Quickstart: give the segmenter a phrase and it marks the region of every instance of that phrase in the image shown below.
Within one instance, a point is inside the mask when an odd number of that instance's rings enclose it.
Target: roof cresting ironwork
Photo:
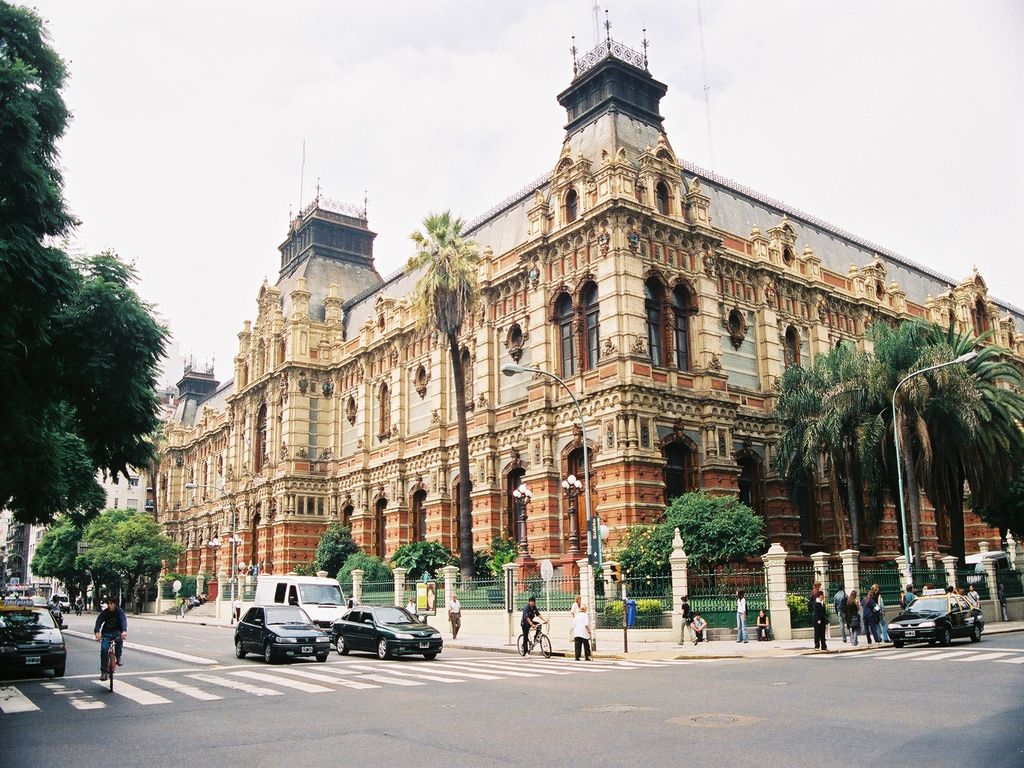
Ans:
[[[596,47],[581,57],[578,57],[579,50],[575,43],[575,35],[572,36],[572,45],[570,49],[573,59],[573,70],[574,78],[586,72],[608,57],[613,57],[633,66],[646,71],[648,67],[648,53],[649,42],[646,35],[646,26],[643,30],[642,52],[629,47],[611,38],[610,33],[611,23],[608,17],[608,10],[605,8],[605,39],[597,43]]]

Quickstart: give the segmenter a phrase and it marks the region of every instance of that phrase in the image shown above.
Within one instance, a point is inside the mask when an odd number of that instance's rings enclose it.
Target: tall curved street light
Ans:
[[[897,421],[896,400],[898,392],[901,386],[913,377],[938,369],[957,364],[965,363],[977,357],[977,352],[972,350],[954,359],[918,370],[912,372],[903,378],[895,387],[892,398],[892,415],[894,431],[894,441],[898,481],[900,513],[903,536],[903,546],[905,561],[905,584],[912,584],[912,565],[905,506],[902,466],[900,455],[900,429]]]

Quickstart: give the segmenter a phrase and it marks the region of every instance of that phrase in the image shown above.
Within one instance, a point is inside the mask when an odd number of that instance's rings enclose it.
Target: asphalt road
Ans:
[[[1024,633],[986,637],[979,646],[960,640],[948,649],[921,647],[794,658],[622,664],[447,651],[433,662],[417,659],[380,662],[370,655],[331,656],[326,664],[307,662],[268,666],[255,659],[235,660],[229,629],[131,620],[130,640],[177,656],[130,648],[113,694],[95,683],[99,644],[70,633],[67,677],[6,683],[30,710],[0,713],[0,764],[6,768],[61,766],[89,767],[378,765],[455,766],[677,766],[681,764],[775,766],[854,765],[1010,768],[1024,767]],[[89,632],[92,621],[70,617],[71,632]]]

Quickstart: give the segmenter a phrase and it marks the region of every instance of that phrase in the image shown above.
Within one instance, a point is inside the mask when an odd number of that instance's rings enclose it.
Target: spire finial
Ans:
[[[570,52],[572,56],[573,64],[573,74],[574,78],[577,75],[578,71],[577,54],[578,50],[575,44],[575,37],[574,33],[571,37],[572,41],[572,45],[570,49]]]
[[[363,217],[368,220],[368,190],[364,188],[364,200]]]
[[[643,26],[643,33],[642,45],[643,53],[643,65],[646,70],[648,67],[648,50],[649,42],[646,35],[646,26]]]
[[[606,19],[604,24],[606,31],[606,41],[610,46],[610,33],[611,23],[609,17],[609,13],[607,5],[605,9],[605,13]]]

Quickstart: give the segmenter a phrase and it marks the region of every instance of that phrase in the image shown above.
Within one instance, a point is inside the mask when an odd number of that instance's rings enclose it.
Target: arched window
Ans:
[[[645,305],[648,333],[648,343],[652,365],[659,366],[663,365],[663,340],[662,307],[664,292],[661,282],[654,278],[649,278],[645,284]]]
[[[379,557],[384,558],[386,554],[386,533],[385,510],[387,506],[387,500],[384,498],[379,498],[375,504],[374,522],[375,554]]]
[[[788,245],[783,248],[783,254],[782,254],[784,265],[790,266],[794,263],[795,259],[795,255],[793,249]]]
[[[425,490],[420,489],[413,494],[411,507],[412,517],[412,529],[413,541],[419,541],[421,542],[426,540],[427,528],[426,512],[424,504],[427,494]]]
[[[784,351],[786,368],[801,365],[800,354],[800,341],[799,334],[793,325],[787,327],[785,334],[785,347]]]
[[[582,370],[590,370],[596,367],[599,359],[600,338],[598,292],[596,284],[590,282],[584,289],[582,296],[582,301],[585,325],[586,340],[585,355],[582,366]]]
[[[664,470],[665,503],[668,504],[675,498],[696,489],[697,485],[696,473],[697,467],[695,452],[688,444],[680,441],[674,441],[665,445],[662,452],[666,462]]]
[[[763,501],[763,474],[761,462],[751,455],[745,454],[736,459],[740,469],[740,476],[738,481],[739,495],[739,501],[749,507],[759,515],[764,516]]]
[[[661,214],[668,215],[671,213],[671,200],[668,185],[663,181],[659,181],[656,187],[656,199],[657,209]]]
[[[578,196],[575,188],[570,188],[566,193],[564,199],[565,223],[570,223],[576,220],[578,216]]]
[[[976,299],[973,315],[973,323],[976,336],[985,333],[988,329],[987,314],[984,301],[980,297]]]
[[[576,374],[576,357],[573,309],[572,301],[568,293],[563,293],[556,303],[555,314],[558,325],[561,366],[561,374],[566,377]]]
[[[821,527],[821,518],[817,498],[816,480],[813,473],[807,473],[797,483],[794,488],[795,499],[799,514],[801,535],[804,552],[821,550],[823,544],[823,537]]]
[[[378,439],[382,441],[386,440],[390,433],[391,404],[390,402],[389,389],[387,383],[381,383],[379,393],[379,408],[380,412],[379,421],[379,430]]]
[[[256,418],[253,463],[254,472],[257,474],[261,472],[264,466],[267,456],[267,408],[265,403],[260,406]]]
[[[674,343],[675,362],[677,370],[684,371],[690,370],[691,362],[689,324],[689,318],[693,311],[693,302],[691,292],[683,285],[677,285],[673,291]]]
[[[511,471],[507,474],[506,493],[507,523],[505,532],[507,537],[513,541],[518,541],[516,504],[512,492],[522,483],[525,473],[525,469],[519,468]]]
[[[351,519],[354,512],[354,508],[352,504],[347,504],[342,508],[340,524],[350,529],[351,529]]]

